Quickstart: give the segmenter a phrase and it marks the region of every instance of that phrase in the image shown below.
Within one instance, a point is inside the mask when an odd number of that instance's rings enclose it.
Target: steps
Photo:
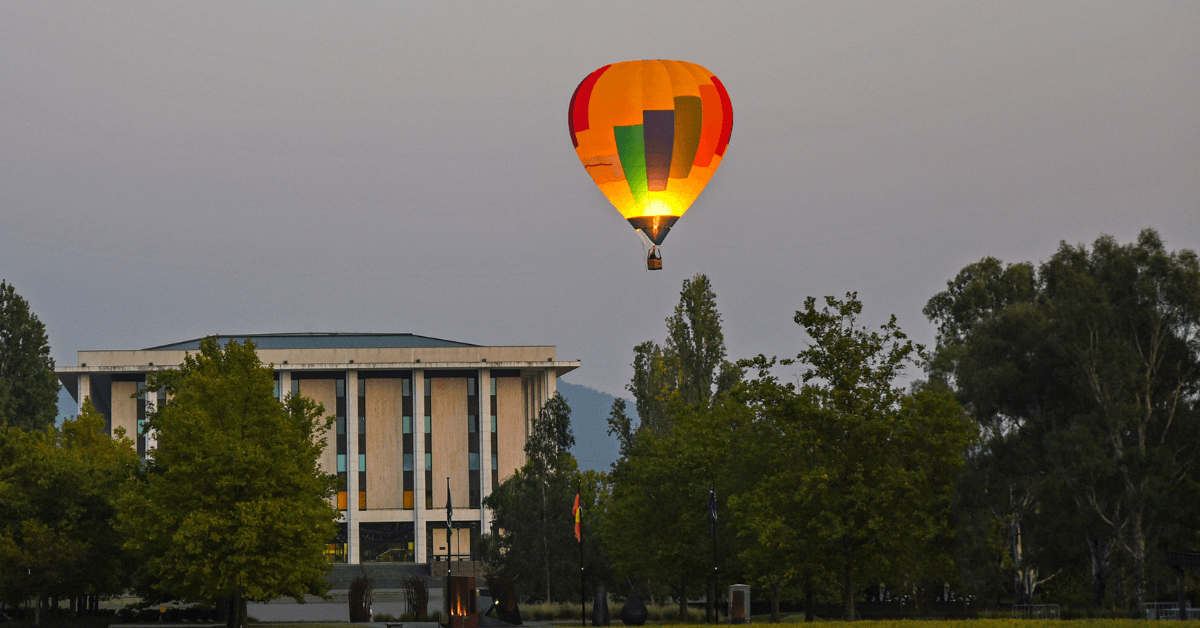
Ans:
[[[402,563],[364,563],[359,565],[334,564],[326,578],[331,591],[348,590],[353,579],[364,573],[371,579],[373,588],[377,590],[402,589],[404,580],[415,576],[423,579],[428,587],[440,587],[443,578],[431,576],[430,566],[426,564]]]

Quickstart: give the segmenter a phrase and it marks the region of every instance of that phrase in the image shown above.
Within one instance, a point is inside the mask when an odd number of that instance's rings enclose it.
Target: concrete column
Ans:
[[[425,442],[424,373],[422,369],[414,369],[412,373],[413,412],[414,488],[414,506],[413,515],[414,537],[414,561],[418,564],[426,563],[425,504]]]
[[[547,401],[554,396],[557,390],[557,374],[556,369],[548,368],[544,370],[546,381],[546,395],[545,400]]]
[[[490,513],[482,502],[490,495],[492,470],[491,462],[491,386],[490,369],[479,369],[479,385],[477,389],[479,403],[478,430],[480,445],[480,492],[481,498],[480,511],[481,533],[486,535],[489,531]]]
[[[279,374],[280,400],[281,401],[285,400],[291,393],[291,370],[276,370]]]
[[[157,391],[146,387],[143,392],[145,397],[145,415],[147,420],[155,410],[157,405]],[[151,457],[151,453],[157,446],[156,432],[153,430],[147,430],[145,434],[147,457]]]
[[[85,401],[90,395],[90,375],[86,373],[80,373],[78,376],[77,393],[78,409],[78,413],[82,415]]]
[[[359,517],[357,513],[359,505],[358,496],[359,492],[358,479],[359,468],[358,459],[358,425],[358,379],[356,370],[345,371],[347,460],[347,538],[348,542],[347,553],[347,564],[359,564]]]

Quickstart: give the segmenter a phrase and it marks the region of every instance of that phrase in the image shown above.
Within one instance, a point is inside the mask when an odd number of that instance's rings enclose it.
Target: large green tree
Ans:
[[[712,551],[705,506],[710,488],[724,483],[729,428],[738,420],[740,408],[728,402],[727,394],[740,379],[740,369],[728,362],[714,288],[706,275],[698,274],[683,282],[674,314],[666,319],[667,337],[664,346],[650,340],[634,347],[633,376],[628,388],[635,400],[639,422],[635,427],[623,400],[616,399],[608,420],[610,433],[619,440],[621,455],[613,469],[611,493],[603,526],[608,555],[616,576],[656,590],[670,591],[679,602],[682,616],[687,595],[708,581],[710,606],[716,595],[712,573]]]
[[[967,267],[926,305],[926,314],[939,325],[938,343],[930,375],[951,385],[987,436],[971,467],[978,478],[971,486],[993,485],[995,498],[981,505],[1008,528],[1007,543],[1016,570],[1014,592],[1019,601],[1032,595],[1035,568],[1013,548],[1033,545],[1024,525],[1042,519],[1041,529],[1054,533],[1072,529],[1076,545],[1089,554],[1093,604],[1103,602],[1116,552],[1123,556],[1133,604],[1144,602],[1147,567],[1157,550],[1194,543],[1197,527],[1185,521],[1187,513],[1179,504],[1195,503],[1196,463],[1200,456],[1200,416],[1195,403],[1200,390],[1200,266],[1193,251],[1168,252],[1157,232],[1145,229],[1134,243],[1124,245],[1105,235],[1090,247],[1063,244],[1046,263],[1005,265],[990,257]],[[1056,540],[1050,534],[1042,544],[1050,547]],[[1063,552],[1045,551],[1047,558]]]
[[[272,368],[260,364],[253,342],[220,344],[213,338],[202,339],[198,354],[188,355],[180,369],[155,372],[147,378],[147,389],[164,390],[169,398],[147,420],[158,441],[139,479],[129,485],[121,499],[120,527],[126,539],[125,547],[139,558],[155,592],[183,600],[229,604],[229,626],[245,625],[245,600],[268,600],[286,595],[299,601],[306,594],[322,595],[327,591],[325,547],[335,535],[338,514],[330,502],[334,480],[318,467],[331,417],[325,417],[323,407],[306,398],[290,395],[283,403],[274,398]]]
[[[73,599],[75,609],[86,608],[99,597],[122,593],[129,584],[130,565],[115,529],[115,501],[124,482],[130,478],[140,462],[129,439],[109,437],[104,431],[105,419],[87,399],[79,416],[65,420],[60,430],[50,427],[34,433],[15,428],[0,428],[0,596],[9,601],[33,597],[39,622],[41,609],[49,599]]]
[[[776,586],[798,576],[832,572],[841,582],[845,620],[856,618],[855,595],[864,582],[888,582],[898,589],[919,586],[921,578],[943,578],[950,561],[948,524],[953,481],[974,429],[949,393],[926,389],[907,391],[896,383],[905,368],[921,356],[921,348],[908,340],[892,318],[876,332],[858,325],[862,306],[853,292],[842,301],[829,296],[820,310],[811,296],[795,317],[812,341],[795,359],[778,360],[779,364],[806,363],[801,386],[781,382],[771,373],[778,361],[760,356],[743,364],[758,370],[758,376],[747,384],[744,395],[758,417],[746,437],[754,449],[753,461],[762,477],[730,501],[744,523],[741,533],[749,541],[743,550],[748,565]],[[767,547],[784,559],[773,565],[762,548]],[[795,573],[781,568],[782,564],[794,565]]]
[[[7,425],[29,430],[39,430],[54,423],[57,413],[58,384],[44,326],[30,309],[27,301],[16,293],[12,285],[0,279],[0,425]]]
[[[557,393],[543,405],[533,424],[525,449],[527,462],[487,497],[484,505],[492,511],[494,532],[485,542],[485,553],[491,567],[503,577],[513,578],[519,595],[551,601],[576,599],[579,591],[579,552],[574,533],[573,501],[581,486],[577,463],[570,451],[575,442],[570,423],[571,408],[563,397]]]

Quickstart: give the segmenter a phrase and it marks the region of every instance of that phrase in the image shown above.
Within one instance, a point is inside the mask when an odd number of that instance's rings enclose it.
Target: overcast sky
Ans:
[[[77,350],[141,348],[215,333],[408,332],[486,345],[549,344],[584,365],[564,379],[619,395],[629,378],[633,345],[662,338],[683,279],[704,272],[714,281],[731,358],[796,354],[804,340],[792,317],[806,296],[859,292],[872,326],[894,313],[909,335],[929,344],[934,332],[919,310],[961,267],[989,254],[1010,262],[1047,259],[1059,242],[1089,243],[1105,232],[1127,243],[1144,227],[1158,228],[1169,248],[1200,248],[1200,1],[1180,2],[621,2],[591,3],[5,2],[0,8],[0,277],[12,282],[47,326],[56,362],[74,366]],[[570,95],[582,77],[603,64],[638,58],[678,58],[705,65],[726,84],[736,113],[730,148],[711,184],[665,241],[663,272],[647,273],[639,239],[593,184],[574,155],[565,120]]]

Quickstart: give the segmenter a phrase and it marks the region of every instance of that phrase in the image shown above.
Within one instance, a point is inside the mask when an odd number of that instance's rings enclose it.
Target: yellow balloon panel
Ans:
[[[623,215],[638,227],[651,217],[657,230],[660,217],[681,217],[705,187],[726,151],[732,128],[732,107],[728,94],[719,79],[702,66],[682,61],[640,60],[607,65],[589,74],[574,91],[568,113],[569,132],[581,163],[603,193]],[[663,224],[669,227],[674,218]]]

